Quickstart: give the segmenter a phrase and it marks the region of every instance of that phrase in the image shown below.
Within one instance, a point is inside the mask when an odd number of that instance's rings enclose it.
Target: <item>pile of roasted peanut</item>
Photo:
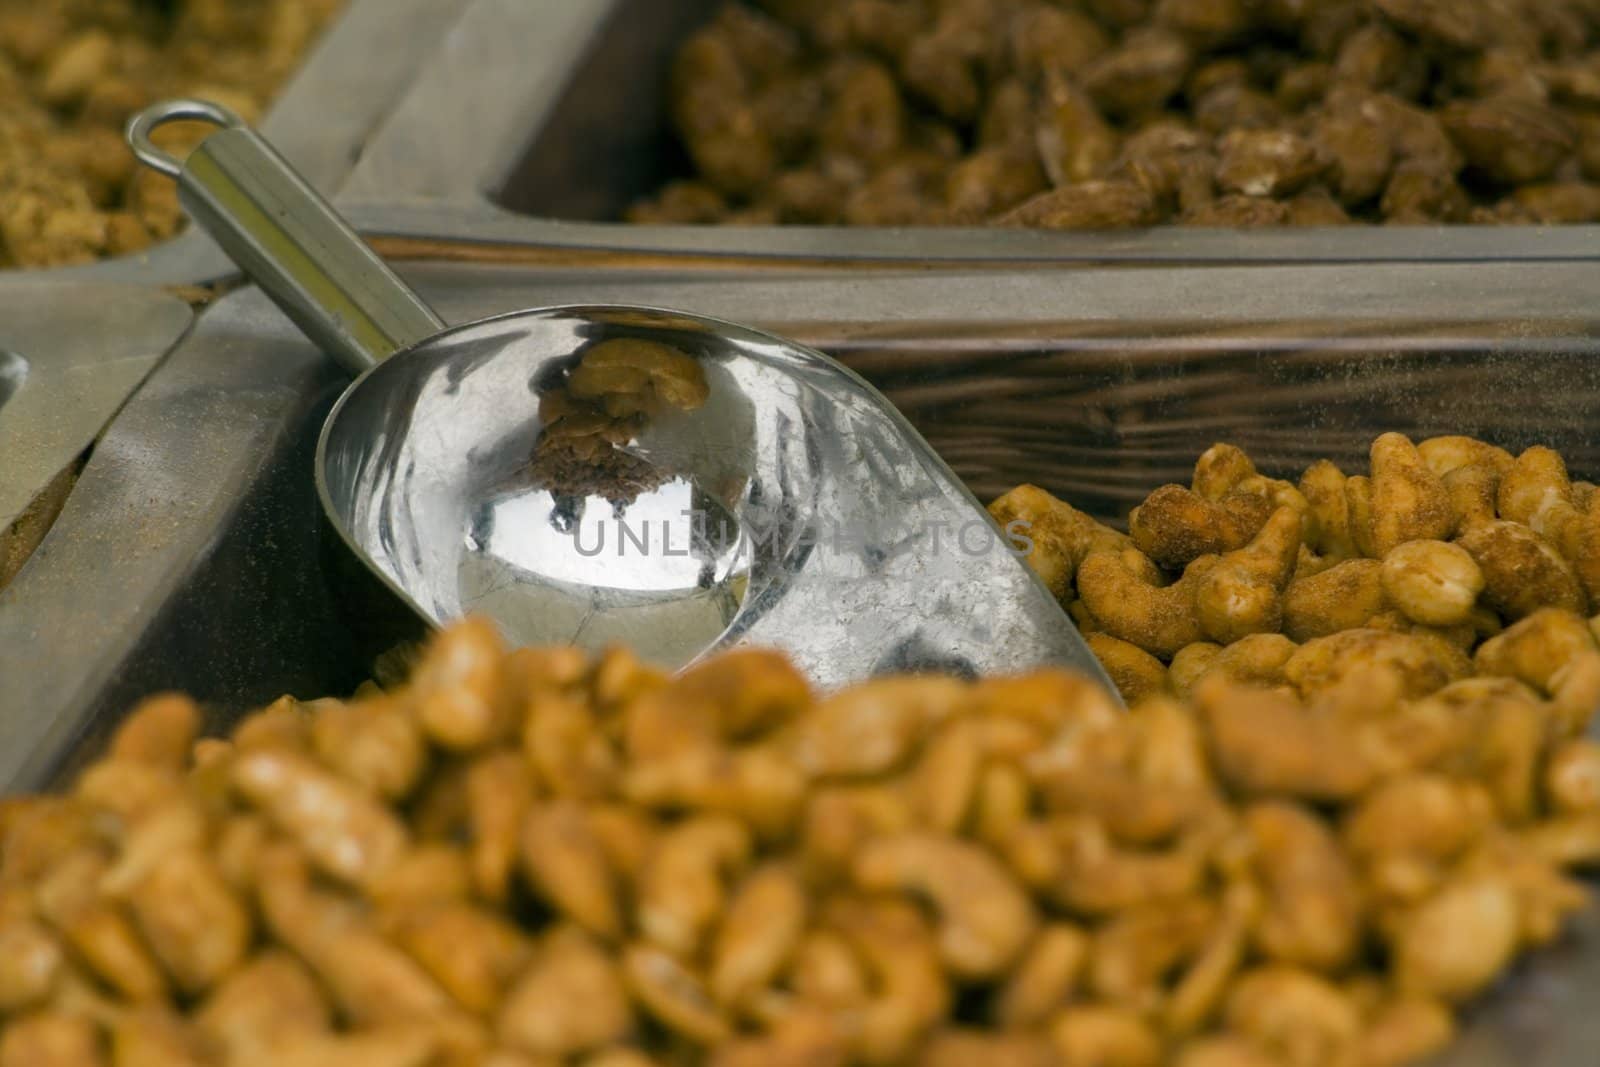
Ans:
[[[199,95],[226,104],[252,120],[294,67],[307,47],[338,8],[342,0],[0,0],[0,268],[58,266],[136,251],[177,231],[182,219],[172,181],[139,170],[120,136],[129,114],[164,96]]]
[[[1018,1067],[1402,1067],[1449,1045],[1457,1011],[1490,988],[1521,952],[1556,940],[1588,894],[1566,871],[1600,863],[1600,745],[1584,736],[1600,697],[1600,652],[1587,621],[1594,491],[1568,483],[1556,454],[1535,449],[1516,458],[1462,437],[1412,444],[1392,434],[1375,443],[1371,476],[1349,478],[1321,463],[1297,487],[1260,476],[1236,449],[1208,451],[1192,488],[1158,490],[1133,518],[1131,540],[1028,488],[995,504],[997,515],[1027,519],[1037,568],[1083,623],[1126,691],[1154,693],[1123,713],[1090,681],[1060,672],[980,680],[886,678],[820,696],[778,654],[731,652],[670,677],[617,650],[595,658],[573,649],[505,650],[491,625],[471,620],[434,639],[401,685],[368,687],[349,702],[283,700],[240,721],[227,740],[201,738],[202,712],[176,695],[146,701],[67,793],[0,803],[0,1067],[824,1067],[843,1064]]]
[[[1166,222],[1215,226],[1328,225],[1350,222],[1594,222],[1600,213],[1600,11],[1591,0],[746,0],[731,4],[678,55],[671,84],[673,122],[693,166],[693,179],[674,183],[631,211],[636,222],[884,225],[997,224],[1077,229],[1141,226]]]

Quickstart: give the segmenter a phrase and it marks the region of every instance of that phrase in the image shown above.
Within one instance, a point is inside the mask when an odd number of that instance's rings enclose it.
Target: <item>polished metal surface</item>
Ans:
[[[11,526],[43,489],[83,454],[154,366],[192,323],[192,311],[181,301],[156,291],[108,284],[47,282],[37,281],[0,288],[0,532]]]
[[[980,505],[880,394],[824,355],[724,322],[648,308],[595,306],[524,312],[421,339],[438,319],[256,134],[205,102],[156,104],[129,124],[128,140],[143,164],[177,177],[183,203],[305,332],[350,371],[375,363],[336,405],[318,447],[317,478],[325,510],[345,542],[424,619],[440,625],[474,612],[490,616],[519,644],[570,642],[594,649],[620,641],[669,668],[735,643],[782,647],[822,685],[911,670],[944,669],[967,675],[1053,664],[1074,666],[1113,688],[1077,630]],[[587,550],[582,537],[610,509],[619,550],[630,536],[625,505],[598,496],[564,500],[531,479],[529,467],[540,431],[540,397],[590,346],[615,338],[644,338],[693,354],[710,384],[708,403],[680,417],[658,417],[626,448],[664,474],[666,487],[633,505],[634,538],[658,529],[665,544],[639,543],[635,560]],[[173,117],[199,117],[223,123],[179,165],[150,147],[147,130]]]
[[[946,669],[968,676],[1061,663],[1104,677],[1070,621],[966,489],[875,389],[818,353],[731,324],[678,313],[609,306],[522,312],[455,329],[372,370],[333,410],[318,453],[325,504],[341,530],[426,617],[440,622],[474,612],[490,615],[519,643],[626,644],[644,656],[674,668],[713,650],[745,644],[783,648],[821,685],[835,685],[897,670]],[[537,395],[596,344],[619,336],[660,342],[696,357],[710,385],[710,399],[696,410],[654,418],[627,450],[651,463],[666,481],[661,488],[621,503],[598,494],[566,499],[528,471],[540,430]]]
[[[1432,227],[1365,226],[1271,230],[1212,230],[1175,226],[1111,233],[925,228],[634,226],[614,221],[629,203],[681,174],[672,170],[681,154],[667,129],[666,87],[671,60],[688,31],[714,16],[719,0],[472,0],[443,46],[431,54],[342,186],[338,203],[363,231],[421,239],[447,236],[568,251],[775,260],[1000,266],[1028,262],[1076,265],[1398,262],[1523,262],[1589,259],[1600,249],[1600,226]]]

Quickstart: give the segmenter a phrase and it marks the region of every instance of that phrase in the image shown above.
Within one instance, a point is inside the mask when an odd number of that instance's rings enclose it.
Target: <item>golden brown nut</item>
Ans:
[[[954,975],[970,978],[992,978],[1009,966],[1023,949],[1036,927],[1036,915],[1028,898],[1011,874],[984,850],[956,839],[923,833],[908,833],[871,842],[858,854],[851,870],[856,887],[869,892],[908,891],[928,900],[939,913],[938,945],[945,964]]]
[[[1404,998],[1385,1004],[1367,1022],[1360,1040],[1361,1062],[1376,1067],[1403,1067],[1434,1055],[1445,1049],[1456,1036],[1455,1021],[1448,1007],[1436,1000],[1419,998]]]
[[[1439,476],[1432,471],[1413,444],[1405,436],[1390,433],[1377,437],[1371,448],[1371,538],[1375,556],[1382,557],[1402,543],[1415,540],[1440,539],[1449,535],[1452,521],[1448,495]]]
[[[1026,538],[1029,545],[1028,562],[1059,600],[1070,594],[1078,566],[1093,548],[1120,548],[1121,536],[1102,526],[1089,516],[1035,486],[1023,485],[992,502],[988,510],[1009,536]]]
[[[1254,634],[1277,633],[1283,622],[1282,594],[1294,570],[1300,548],[1302,523],[1300,514],[1290,506],[1277,508],[1247,546],[1226,554],[1201,577],[1194,594],[1196,615],[1206,638],[1227,645]]]
[[[534,1055],[561,1057],[597,1050],[626,1038],[634,1026],[633,1012],[618,964],[583,932],[565,926],[547,935],[534,961],[505,996],[496,1025],[497,1035],[504,1044]]]
[[[1129,530],[1136,546],[1161,567],[1181,569],[1200,557],[1241,549],[1259,533],[1273,512],[1271,502],[1253,493],[1236,493],[1216,502],[1182,486],[1170,485],[1155,490],[1129,516]]]
[[[1373,629],[1354,629],[1311,640],[1302,645],[1285,665],[1285,676],[1305,698],[1310,699],[1319,693],[1334,689],[1349,679],[1377,669],[1393,673],[1402,683],[1406,696],[1422,696],[1435,691],[1468,672],[1470,665],[1459,651],[1443,642],[1416,635]]]
[[[1464,531],[1456,540],[1477,562],[1485,578],[1484,601],[1506,618],[1521,619],[1542,608],[1553,607],[1583,614],[1587,606],[1587,599],[1572,567],[1549,542],[1527,527],[1513,522],[1497,521],[1480,523]]]
[[[1530,183],[1550,176],[1570,154],[1576,144],[1572,129],[1555,111],[1542,103],[1503,95],[1491,99],[1458,102],[1443,109],[1441,119],[1470,164],[1494,180],[1512,184]]]
[[[669,829],[658,838],[635,886],[638,928],[647,940],[681,958],[692,958],[706,931],[722,912],[725,904],[725,880],[736,876],[749,861],[752,846],[748,830],[735,820],[721,816],[701,816]]]
[[[1553,693],[1558,675],[1578,656],[1595,650],[1596,644],[1587,622],[1580,616],[1558,608],[1545,608],[1534,612],[1480,645],[1475,656],[1475,665],[1480,674],[1515,678],[1546,694]]]
[[[190,751],[200,726],[200,710],[189,698],[174,694],[150,697],[139,705],[119,727],[110,745],[109,758],[127,760],[180,770],[187,764]]]
[[[1485,585],[1483,574],[1470,554],[1457,545],[1435,540],[1416,540],[1400,544],[1386,554],[1382,564],[1382,585],[1387,601],[1415,622],[1432,626],[1452,626],[1468,620]]]
[[[1043,1022],[1062,1004],[1068,1001],[1077,986],[1088,960],[1090,945],[1089,939],[1079,927],[1063,923],[1052,923],[1042,927],[1012,973],[997,993],[993,1008],[995,1022],[1007,1029],[1031,1028]]]
[[[1263,888],[1263,910],[1254,934],[1263,954],[1276,961],[1322,971],[1338,971],[1357,951],[1362,921],[1362,901],[1355,875],[1332,834],[1321,820],[1303,808],[1284,803],[1257,804],[1246,811],[1243,822],[1254,850],[1254,866]]]
[[[1516,895],[1503,880],[1484,875],[1452,882],[1403,918],[1393,936],[1397,984],[1406,993],[1456,1002],[1482,991],[1504,967],[1519,943],[1521,917]]]
[[[1124,700],[1131,706],[1167,690],[1167,668],[1157,659],[1137,646],[1105,634],[1094,633],[1085,636],[1089,647],[1119,690]]]
[[[711,952],[710,987],[715,997],[726,1006],[739,1004],[770,984],[793,955],[803,934],[809,910],[805,887],[791,868],[771,863],[753,872],[736,890],[716,933]]]
[[[1079,567],[1078,591],[1086,606],[1110,635],[1131,643],[1159,657],[1168,657],[1203,637],[1195,605],[1196,588],[1217,561],[1216,557],[1202,557],[1192,562],[1179,582],[1163,587],[1154,583],[1160,576],[1141,554],[1132,549],[1119,553],[1094,553]]]
[[[1229,996],[1225,1012],[1229,1030],[1247,1036],[1292,1063],[1310,1063],[1334,1061],[1358,1039],[1361,1021],[1350,999],[1328,981],[1308,971],[1282,966],[1267,966],[1254,969],[1241,976]]]
[[[1382,564],[1377,560],[1351,559],[1311,576],[1294,579],[1286,588],[1284,594],[1284,631],[1293,640],[1303,642],[1364,626],[1370,618],[1383,610],[1387,602],[1383,587]]]
[[[243,1061],[260,1056],[284,1040],[300,1036],[325,1033],[331,1026],[329,1007],[311,974],[291,955],[281,950],[266,950],[220,984],[198,1010],[196,1021],[208,1038],[232,1058]]]
[[[369,883],[398,861],[408,842],[404,824],[365,791],[299,755],[283,750],[264,749],[245,753],[233,762],[232,775],[235,787],[283,831],[295,837],[314,861],[331,875],[356,884]]]
[[[1366,790],[1378,772],[1369,754],[1344,725],[1307,714],[1292,698],[1260,691],[1238,690],[1222,679],[1205,679],[1194,693],[1196,708],[1207,725],[1218,772],[1230,786],[1247,794],[1299,797],[1315,801],[1348,800]]]
[[[101,1054],[98,1028],[87,1018],[51,1012],[41,1012],[21,1017],[9,1023],[0,1034],[0,1067],[100,1067],[106,1062]]]
[[[581,807],[572,802],[557,802],[536,807],[523,822],[520,853],[530,884],[566,916],[584,928],[607,940],[619,938],[625,930],[615,877],[604,848]]]
[[[1090,1004],[1066,1008],[1051,1024],[1050,1035],[1063,1067],[1157,1067],[1161,1060],[1162,1050],[1161,1042],[1153,1030],[1136,1011],[1115,1006]]]

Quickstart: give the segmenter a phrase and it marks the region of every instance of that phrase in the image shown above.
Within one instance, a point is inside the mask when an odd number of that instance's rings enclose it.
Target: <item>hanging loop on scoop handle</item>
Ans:
[[[131,117],[125,138],[141,163],[177,180],[180,202],[187,212],[314,342],[335,358],[351,375],[359,374],[395,352],[436,334],[446,325],[420,297],[410,289],[269,143],[226,108],[208,101],[181,99],[158,103]],[[219,127],[180,161],[151,143],[150,133],[165,123],[184,120],[208,122]]]

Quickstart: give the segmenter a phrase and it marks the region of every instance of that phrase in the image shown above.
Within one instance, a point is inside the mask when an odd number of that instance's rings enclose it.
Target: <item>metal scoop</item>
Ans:
[[[626,644],[644,657],[674,669],[717,649],[746,644],[780,647],[823,686],[890,672],[944,669],[964,676],[1065,664],[1110,684],[1071,621],[1024,562],[1028,530],[1001,530],[906,420],[866,381],[818,352],[754,330],[677,311],[625,306],[562,307],[523,311],[448,328],[257,133],[214,103],[180,100],[155,105],[131,119],[126,137],[141,162],[176,179],[183,206],[308,336],[357,378],[331,411],[318,444],[315,479],[323,508],[338,537],[409,611],[435,626],[475,612],[493,618],[516,643]],[[173,120],[203,120],[219,126],[181,162],[151,144],[150,132]]]

